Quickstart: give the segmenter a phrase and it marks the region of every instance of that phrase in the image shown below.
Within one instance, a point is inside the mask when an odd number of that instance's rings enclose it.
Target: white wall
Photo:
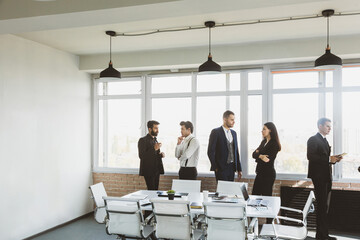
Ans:
[[[34,42],[10,35],[0,35],[0,239],[22,239],[63,223],[85,214],[92,210],[88,187],[92,183],[91,170],[91,80],[89,75],[78,70],[78,57]]]

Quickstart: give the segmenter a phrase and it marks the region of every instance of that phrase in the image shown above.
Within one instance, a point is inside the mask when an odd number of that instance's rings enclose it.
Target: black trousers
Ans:
[[[259,195],[268,196],[272,196],[273,185],[276,177],[276,173],[274,169],[273,171],[269,171],[268,173],[257,173],[254,183],[252,193],[252,195]]]
[[[252,195],[272,196],[273,185],[276,178],[276,173],[274,169],[271,170],[271,171],[264,173],[257,173],[254,183],[253,189],[252,191]],[[267,218],[266,221],[268,224],[272,223],[273,219],[271,218]]]
[[[197,171],[196,167],[181,167],[179,171],[179,179],[188,180],[196,180],[197,176]]]
[[[331,193],[332,182],[331,179],[317,178],[312,178],[312,180],[315,190],[315,195],[317,204],[316,215],[316,238],[327,238],[329,234],[328,227],[329,223],[328,222],[328,213],[330,201]]]
[[[157,174],[149,176],[144,176],[144,177],[147,187],[148,190],[158,190],[159,184],[159,182],[160,174]]]
[[[234,181],[235,171],[235,163],[229,163],[228,165],[227,163],[223,169],[218,169],[218,171],[215,171],[215,175],[217,182],[218,180],[229,181]]]

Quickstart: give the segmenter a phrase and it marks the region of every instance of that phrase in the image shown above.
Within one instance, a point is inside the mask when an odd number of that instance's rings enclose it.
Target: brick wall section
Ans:
[[[146,189],[146,185],[143,177],[133,174],[107,173],[93,173],[93,178],[94,184],[101,182],[103,182],[108,195],[111,196],[122,196],[138,190],[142,190]],[[280,196],[280,187],[283,186],[304,187],[313,188],[311,181],[280,180],[276,180],[274,184],[273,193],[274,196]],[[201,187],[203,190],[213,191],[212,192],[216,191],[216,182],[215,177],[200,177],[197,179],[202,181]],[[348,190],[353,190],[360,191],[360,183],[351,183],[333,182],[333,189]],[[178,176],[164,176],[162,175],[160,179],[159,190],[167,190],[171,189],[172,179],[178,179]],[[248,183],[248,188],[250,194],[253,186],[254,179],[243,179],[240,181]]]

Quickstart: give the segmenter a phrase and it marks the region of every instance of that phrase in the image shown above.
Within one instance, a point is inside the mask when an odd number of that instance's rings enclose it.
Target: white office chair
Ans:
[[[125,240],[126,238],[145,239],[149,239],[154,230],[154,226],[147,225],[147,223],[144,219],[140,203],[140,200],[136,199],[127,198],[109,197],[104,197],[106,205],[107,218],[106,221],[106,230],[107,234],[112,235],[118,235],[118,238]]]
[[[242,201],[238,203],[224,203],[204,202],[205,220],[206,225],[205,226],[206,231],[205,235],[205,239],[209,240],[230,239],[237,239],[242,240],[246,239],[247,235],[247,228],[246,205],[245,201]]]
[[[217,188],[216,192],[220,193],[218,194],[232,195],[236,195],[240,197],[244,196],[242,194],[241,187],[244,183],[245,184],[247,189],[247,183],[239,182],[221,181],[219,180],[217,184]]]
[[[105,190],[104,186],[102,182],[98,183],[89,187],[92,195],[92,197],[96,206],[94,213],[95,220],[99,223],[105,223],[106,211],[105,207],[105,203],[103,199],[104,196],[107,197],[107,194]]]
[[[289,239],[302,240],[307,237],[307,221],[306,219],[309,212],[313,212],[314,208],[313,203],[315,200],[314,192],[311,191],[308,198],[303,210],[294,209],[292,208],[282,207],[280,208],[287,211],[291,211],[303,214],[302,220],[286,217],[281,216],[277,216],[273,221],[272,224],[265,224],[263,225],[259,235],[261,237],[273,238],[278,239]],[[275,224],[275,219],[276,219],[279,224],[279,219],[295,222],[300,224],[303,226],[290,226]]]
[[[171,189],[177,192],[189,193],[192,192],[200,192],[201,186],[201,180],[185,180],[173,179],[172,183],[172,187]]]
[[[177,200],[172,200],[158,199],[150,199],[151,204],[152,202],[155,224],[155,234],[156,238],[163,239],[169,239],[190,240],[197,239],[201,236],[201,232],[197,230],[195,231],[194,225],[191,217],[190,210],[189,201]]]

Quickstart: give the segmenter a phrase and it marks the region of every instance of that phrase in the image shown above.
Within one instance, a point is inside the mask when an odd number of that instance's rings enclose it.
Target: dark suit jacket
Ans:
[[[155,143],[154,140],[150,134],[147,134],[146,136],[139,139],[138,144],[138,152],[140,160],[140,164],[139,175],[142,176],[153,176],[159,174],[164,174],[164,170],[163,166],[162,157],[160,153],[160,150],[155,151],[154,146]]]
[[[224,169],[225,165],[227,164],[228,154],[229,152],[227,143],[227,139],[224,132],[222,125],[221,127],[213,129],[210,135],[208,148],[208,152],[207,152],[209,159],[211,163],[211,171],[215,171],[215,168],[219,170]],[[237,139],[237,135],[235,131],[231,130],[231,131],[233,138],[234,150],[234,154],[235,160],[234,158],[236,172],[237,171],[241,171],[242,170],[240,162],[240,159],[238,146]]]
[[[307,157],[309,161],[308,170],[308,178],[320,178],[326,180],[332,179],[332,165],[329,161],[330,154],[331,148],[325,141],[320,133],[318,133],[308,139],[307,146]]]
[[[259,147],[253,152],[252,157],[257,160],[254,160],[257,162],[256,173],[273,173],[274,169],[274,162],[278,152],[279,152],[279,147],[276,141],[277,140],[271,139],[265,146],[266,140],[265,138],[261,143]],[[270,162],[265,162],[260,159],[258,155],[268,155],[269,161]],[[260,152],[256,152],[257,149]]]

